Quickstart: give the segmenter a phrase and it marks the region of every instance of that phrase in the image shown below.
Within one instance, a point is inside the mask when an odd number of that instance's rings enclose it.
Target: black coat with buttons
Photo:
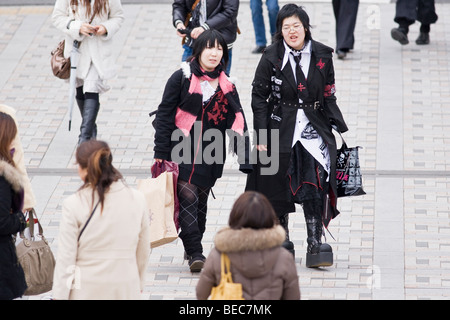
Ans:
[[[281,162],[289,161],[296,121],[298,106],[297,84],[289,63],[281,70],[285,49],[283,42],[278,41],[266,49],[261,58],[254,77],[252,95],[253,123],[258,144],[266,144],[259,130],[264,129],[270,130],[279,129],[279,138],[278,142]],[[309,93],[309,99],[303,103],[310,105],[303,110],[312,125],[327,144],[329,149],[330,159],[336,159],[337,150],[335,137],[332,131],[332,124],[341,132],[346,132],[348,129],[341,112],[336,103],[334,69],[332,55],[333,49],[311,39],[311,60],[308,74],[307,85]],[[338,213],[336,207],[337,197],[335,173],[336,163],[332,160],[331,162],[329,194],[335,217]],[[286,180],[286,172],[279,171],[272,179]],[[273,151],[273,145],[276,141],[271,141],[269,136],[268,143],[269,152]],[[288,164],[280,163],[281,170],[287,169]]]

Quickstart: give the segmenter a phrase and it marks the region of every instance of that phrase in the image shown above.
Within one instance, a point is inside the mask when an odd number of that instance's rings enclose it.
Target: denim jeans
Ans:
[[[250,6],[252,14],[252,19],[254,28],[256,44],[258,46],[266,46],[267,44],[265,27],[263,15],[262,0],[250,0]],[[272,38],[276,32],[276,20],[279,9],[278,0],[266,0],[266,4],[268,12],[270,29],[270,33]]]
[[[184,51],[182,55],[182,61],[186,61],[188,57],[189,57],[192,55],[193,49],[194,48],[190,47],[186,44],[184,44],[183,47]],[[229,59],[226,71],[226,73],[229,77],[230,74],[232,58],[232,49],[228,49],[228,53]]]

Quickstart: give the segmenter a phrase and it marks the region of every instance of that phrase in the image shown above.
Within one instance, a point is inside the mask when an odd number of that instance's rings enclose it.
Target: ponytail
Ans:
[[[83,168],[87,168],[87,174],[83,185],[80,189],[91,187],[92,189],[92,208],[94,205],[94,200],[95,192],[98,193],[101,204],[101,209],[103,210],[105,195],[112,183],[123,178],[119,171],[112,165],[112,156],[111,151],[106,142],[95,140],[90,140],[85,142],[84,142],[78,147],[76,155],[77,163]]]

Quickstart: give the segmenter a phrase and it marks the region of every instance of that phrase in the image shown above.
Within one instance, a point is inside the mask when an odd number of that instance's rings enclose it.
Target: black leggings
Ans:
[[[182,239],[185,250],[188,256],[202,255],[203,251],[203,248],[201,243],[203,235],[206,229],[206,220],[208,196],[211,189],[210,187],[200,187],[178,179],[177,190],[179,201],[179,219],[181,232],[178,236]]]

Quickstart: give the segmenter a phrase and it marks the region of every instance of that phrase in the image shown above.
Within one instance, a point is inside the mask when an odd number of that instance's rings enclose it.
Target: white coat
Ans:
[[[113,52],[113,38],[120,28],[124,20],[123,9],[120,0],[109,0],[108,14],[103,13],[96,15],[91,23],[92,26],[102,25],[106,28],[107,34],[100,36],[85,36],[80,34],[80,28],[83,23],[89,23],[91,17],[87,15],[85,8],[81,5],[71,8],[70,4],[70,0],[56,0],[52,16],[54,26],[65,34],[65,45],[64,56],[68,58],[72,49],[74,40],[81,41],[80,50],[80,59],[77,68],[77,78],[85,79],[88,73],[91,63],[95,66],[99,74],[101,80],[105,80],[113,78],[116,74],[114,57]],[[91,6],[93,6],[95,0],[91,0]]]
[[[63,201],[62,216],[57,245],[56,264],[52,294],[54,299],[87,300],[139,300],[145,281],[145,275],[150,252],[150,234],[148,210],[146,201],[142,193],[125,185],[121,180],[113,183],[105,196],[104,209],[101,213],[100,204],[78,242],[78,235],[91,214],[92,198],[92,188],[86,188],[81,190]],[[95,195],[94,204],[98,203],[98,194]]]

